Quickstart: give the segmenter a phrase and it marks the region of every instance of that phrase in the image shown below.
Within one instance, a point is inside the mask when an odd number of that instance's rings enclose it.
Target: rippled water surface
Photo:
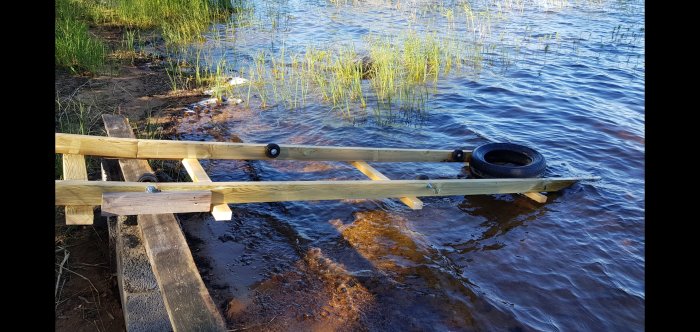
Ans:
[[[644,326],[644,207],[644,9],[642,1],[570,2],[563,6],[551,1],[522,1],[524,5],[492,19],[489,35],[483,40],[498,46],[484,49],[483,64],[441,77],[435,84],[423,111],[378,111],[353,105],[350,117],[320,99],[292,109],[281,103],[261,110],[255,93],[250,98],[250,106],[222,107],[181,119],[179,139],[265,143],[448,149],[470,149],[486,142],[510,142],[532,146],[544,155],[548,164],[547,176],[601,176],[601,181],[580,183],[560,192],[549,194],[547,204],[538,204],[518,195],[425,197],[423,210],[412,211],[397,200],[322,201],[232,205],[235,214],[231,223],[218,223],[211,220],[182,223],[191,238],[203,239],[198,254],[213,276],[206,283],[223,310],[231,309],[228,298],[250,299],[268,291],[276,302],[318,297],[323,291],[310,286],[291,297],[272,290],[274,278],[295,269],[307,273],[326,273],[297,265],[312,258],[334,264],[348,280],[348,289],[364,294],[346,310],[358,312],[339,327],[327,322],[333,320],[333,310],[312,307],[291,326],[322,329],[363,328],[374,330],[514,330],[574,331],[642,330]],[[454,36],[471,41],[474,32],[464,27],[458,3],[445,3],[442,9],[431,9],[429,2],[358,1],[345,4],[308,0],[272,1],[256,0],[251,16],[259,24],[216,27],[206,43],[242,71],[243,78],[256,52],[302,52],[310,45],[325,47],[351,42],[361,52],[368,34],[397,35],[411,26],[419,31],[448,24],[445,8],[455,8]],[[348,164],[338,162],[248,161],[202,161],[213,181],[292,180],[360,180],[365,176]],[[421,173],[437,179],[464,177],[466,172],[458,163],[372,163],[374,167],[392,179],[412,179]],[[292,306],[259,319],[259,327],[290,323],[281,318]],[[229,310],[229,324],[240,327],[237,315]],[[518,49],[509,46],[527,37]],[[329,308],[338,298],[326,299]]]

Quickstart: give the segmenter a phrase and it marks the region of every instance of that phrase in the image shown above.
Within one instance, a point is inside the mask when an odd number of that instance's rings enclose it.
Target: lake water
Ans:
[[[217,25],[204,45],[229,62],[244,78],[258,51],[301,53],[311,45],[321,49],[351,44],[362,54],[368,35],[399,35],[408,29],[446,31],[466,43],[477,40],[490,47],[481,48],[481,63],[441,76],[430,88],[431,92],[422,110],[378,110],[371,102],[366,109],[352,104],[350,115],[317,98],[295,108],[275,102],[261,110],[259,96],[252,94],[249,108],[241,105],[181,118],[179,139],[263,143],[449,149],[470,149],[487,142],[510,142],[531,146],[546,156],[548,176],[601,176],[600,182],[581,182],[560,192],[548,194],[547,204],[537,204],[520,195],[425,197],[423,210],[412,211],[395,199],[233,205],[233,222],[222,223],[198,215],[182,223],[213,298],[229,315],[229,325],[238,328],[255,325],[256,329],[379,330],[506,330],[511,331],[644,330],[645,262],[644,4],[640,1],[583,1],[563,3],[556,1],[484,1],[472,4],[473,11],[508,7],[477,32],[467,24],[461,3],[360,1],[337,4],[324,1],[252,1],[251,24]],[[366,178],[350,165],[338,162],[246,161],[202,161],[213,181],[358,180]],[[391,179],[413,179],[418,175],[447,179],[469,176],[460,163],[371,163]],[[342,291],[335,292],[323,274],[343,281]],[[229,304],[230,298],[240,299],[240,308]],[[300,279],[302,287],[288,287]],[[324,286],[313,286],[317,278]]]

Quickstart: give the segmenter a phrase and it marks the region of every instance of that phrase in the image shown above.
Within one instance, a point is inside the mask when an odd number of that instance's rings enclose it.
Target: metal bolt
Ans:
[[[147,186],[146,188],[146,192],[151,193],[157,193],[162,191],[158,189],[154,186]]]
[[[426,188],[431,189],[433,190],[435,194],[438,194],[439,193],[439,189],[435,187],[430,183],[428,183],[426,187]]]

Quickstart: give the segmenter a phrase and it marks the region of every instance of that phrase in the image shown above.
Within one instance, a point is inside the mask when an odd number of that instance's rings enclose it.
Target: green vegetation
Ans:
[[[101,113],[89,105],[68,98],[64,100],[58,99],[55,102],[55,120],[56,132],[87,135],[100,135]],[[55,179],[62,179],[62,155],[56,153],[55,158]],[[87,166],[89,173],[99,171],[99,163],[96,158],[86,157]]]
[[[92,72],[96,72],[100,70],[104,64],[105,54],[105,44],[97,38],[89,34],[87,24],[82,20],[85,14],[81,7],[71,5],[68,0],[56,0],[56,7],[55,38],[55,65],[67,68],[73,73]]]
[[[133,53],[135,38],[139,30],[154,29],[160,33],[168,45],[183,45],[203,38],[202,34],[207,31],[213,22],[227,20],[231,13],[235,10],[230,1],[222,0],[110,0],[106,1],[90,0],[56,0],[55,5],[56,19],[55,24],[56,66],[68,68],[72,73],[99,73],[103,68],[108,51],[104,42],[88,32],[88,25],[115,26],[125,28],[125,49]],[[117,54],[116,58],[123,58]]]

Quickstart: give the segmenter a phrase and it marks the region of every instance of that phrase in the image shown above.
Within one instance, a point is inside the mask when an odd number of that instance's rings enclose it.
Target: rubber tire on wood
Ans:
[[[509,143],[488,143],[479,146],[472,151],[470,163],[470,170],[475,177],[484,178],[534,178],[543,176],[546,167],[546,162],[544,156],[535,150],[525,146]]]

